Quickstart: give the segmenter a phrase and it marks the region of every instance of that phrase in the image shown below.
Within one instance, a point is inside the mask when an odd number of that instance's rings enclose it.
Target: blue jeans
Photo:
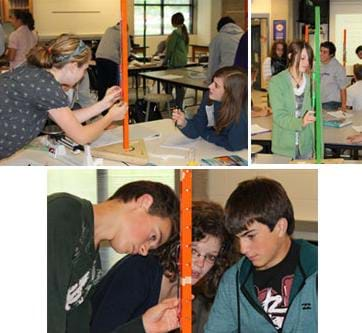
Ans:
[[[329,101],[331,102],[322,103],[322,109],[329,111],[337,110],[337,109],[341,107],[341,102]]]

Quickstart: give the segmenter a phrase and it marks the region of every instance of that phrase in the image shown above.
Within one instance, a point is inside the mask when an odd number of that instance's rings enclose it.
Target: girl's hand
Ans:
[[[175,123],[178,127],[182,128],[186,126],[186,121],[185,114],[179,109],[174,109],[172,113],[172,118],[175,122]]]
[[[310,124],[314,123],[316,120],[315,115],[314,117],[315,112],[312,110],[308,110],[310,111],[307,111],[303,117],[303,127],[305,127]]]
[[[110,107],[115,103],[120,100],[121,96],[121,88],[118,86],[113,86],[109,88],[108,88],[104,97],[101,101],[105,104],[105,108],[109,108]]]
[[[128,104],[126,103],[120,103],[112,106],[109,110],[108,115],[111,117],[112,121],[123,120],[128,110]]]

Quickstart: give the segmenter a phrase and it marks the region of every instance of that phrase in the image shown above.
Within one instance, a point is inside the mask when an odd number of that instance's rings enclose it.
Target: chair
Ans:
[[[156,103],[160,105],[162,103],[166,103],[167,107],[170,113],[170,101],[174,99],[173,98],[172,95],[166,94],[149,93],[144,96],[144,99],[147,103],[145,119],[146,123],[149,119],[150,107],[151,103]]]

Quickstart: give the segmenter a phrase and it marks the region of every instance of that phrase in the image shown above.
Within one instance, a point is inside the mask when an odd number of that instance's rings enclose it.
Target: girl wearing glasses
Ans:
[[[108,333],[121,324],[129,321],[143,313],[149,308],[168,298],[178,296],[179,278],[178,264],[179,260],[179,237],[176,235],[163,246],[148,256],[132,255],[123,258],[112,267],[99,284],[94,294],[92,302],[93,310],[91,325],[91,333]],[[192,251],[192,277],[193,293],[196,297],[193,302],[193,332],[203,332],[203,327],[207,319],[208,313],[220,279],[224,271],[230,264],[229,256],[231,245],[230,237],[223,226],[224,212],[220,205],[210,202],[197,201],[193,203],[192,212],[192,230],[193,234]]]

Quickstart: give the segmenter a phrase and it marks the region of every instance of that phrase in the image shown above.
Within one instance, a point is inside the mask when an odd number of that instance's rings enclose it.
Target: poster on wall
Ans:
[[[273,20],[273,40],[286,40],[286,20]]]

